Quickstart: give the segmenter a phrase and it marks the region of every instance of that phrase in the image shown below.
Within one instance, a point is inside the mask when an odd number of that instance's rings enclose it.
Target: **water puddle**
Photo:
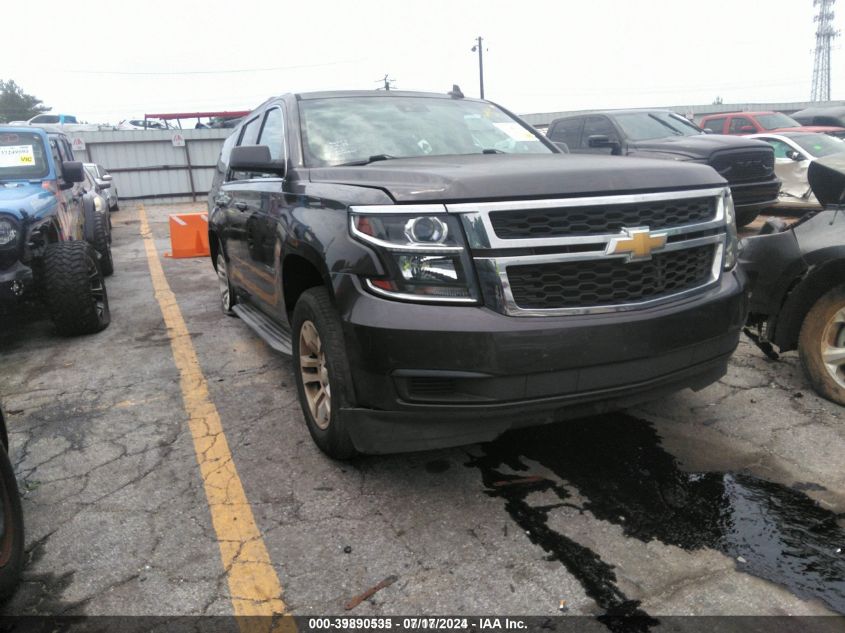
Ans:
[[[653,621],[619,589],[612,564],[601,559],[599,555],[548,526],[548,515],[552,509],[567,505],[592,513],[596,518],[620,526],[626,536],[647,542],[653,539],[688,550],[711,548],[735,559],[738,569],[781,585],[800,597],[820,599],[835,611],[845,614],[845,529],[836,521],[842,517],[821,507],[802,491],[766,481],[745,473],[712,472],[694,473],[681,471],[674,457],[661,447],[659,436],[649,423],[620,413],[510,433],[482,447],[484,455],[472,459],[468,465],[480,469],[488,495],[502,498],[511,517],[553,560],[559,560],[605,613],[603,617],[640,616],[645,631]],[[568,486],[531,474],[527,462],[537,462],[576,489],[583,499],[574,500]],[[528,503],[529,494],[549,490],[560,502],[540,507]]]

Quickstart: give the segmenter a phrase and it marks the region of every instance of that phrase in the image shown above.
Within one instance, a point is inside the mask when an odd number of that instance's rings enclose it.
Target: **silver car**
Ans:
[[[118,193],[112,176],[105,168],[98,164],[92,163],[84,163],[85,169],[97,185],[98,191],[107,201],[109,211],[117,211],[119,207]],[[109,183],[111,187],[105,187],[104,183]]]

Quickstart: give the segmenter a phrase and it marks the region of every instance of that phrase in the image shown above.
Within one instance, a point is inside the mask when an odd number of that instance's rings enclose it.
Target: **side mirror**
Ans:
[[[786,153],[786,157],[794,161],[799,162],[805,159],[805,158],[801,153],[796,150],[791,150]]]
[[[757,132],[757,130],[752,126],[750,125],[740,126],[739,130],[741,133],[745,133],[752,134]]]
[[[709,128],[702,128],[703,133],[706,134],[714,134],[717,133],[713,130]]]
[[[553,144],[563,153],[570,153],[570,151],[569,147],[565,142],[559,141],[553,141]]]
[[[112,186],[110,182],[103,180],[97,180],[97,186],[101,189],[108,189]]]
[[[591,148],[610,148],[613,155],[619,153],[621,146],[618,141],[613,141],[606,135],[590,135],[588,138],[588,146]]]
[[[64,161],[62,164],[62,171],[64,180],[69,183],[74,183],[83,182],[85,179],[83,163],[79,161]]]
[[[110,174],[104,174],[102,178],[103,181],[111,182],[113,179],[112,175]]]
[[[239,146],[232,149],[230,156],[229,166],[231,170],[236,171],[260,173],[269,173],[284,177],[286,170],[284,162],[272,160],[269,147],[265,145],[252,145],[250,146]]]

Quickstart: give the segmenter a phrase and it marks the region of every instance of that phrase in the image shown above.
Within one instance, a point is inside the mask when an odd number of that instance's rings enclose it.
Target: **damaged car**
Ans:
[[[769,357],[777,358],[776,348],[783,352],[797,349],[805,372],[814,389],[822,396],[845,406],[845,154],[838,154],[810,162],[808,169],[809,183],[823,210],[806,216],[789,227],[780,219],[772,219],[763,228],[760,234],[741,241],[740,261],[749,278],[752,289],[748,326],[757,330],[749,332]]]

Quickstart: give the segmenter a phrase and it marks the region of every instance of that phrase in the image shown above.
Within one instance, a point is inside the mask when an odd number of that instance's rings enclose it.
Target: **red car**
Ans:
[[[785,114],[771,111],[763,111],[759,112],[740,112],[705,115],[699,122],[699,126],[717,134],[744,135],[768,132],[773,133],[788,132],[825,133],[840,137],[845,137],[845,128],[833,126],[805,126]]]

